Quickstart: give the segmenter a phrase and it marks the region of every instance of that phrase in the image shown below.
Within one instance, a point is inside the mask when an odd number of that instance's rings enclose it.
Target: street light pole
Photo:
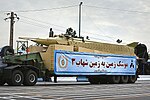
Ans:
[[[9,44],[13,49],[13,36],[14,24],[14,12],[9,13],[11,14],[10,17],[10,39]]]
[[[9,47],[10,45],[13,49],[13,38],[14,32],[13,34],[14,30],[14,25],[15,21],[14,20],[15,18],[19,20],[19,17],[17,16],[18,15],[13,12],[8,13],[6,14],[11,16],[4,19],[5,21],[9,19],[10,19],[10,34]]]
[[[79,37],[82,37],[80,36],[81,32],[81,6],[83,3],[84,2],[80,2],[79,7]]]

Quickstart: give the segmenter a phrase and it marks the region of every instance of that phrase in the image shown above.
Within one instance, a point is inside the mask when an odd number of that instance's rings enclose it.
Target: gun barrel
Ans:
[[[40,38],[36,38],[24,37],[19,37],[19,39],[29,40],[38,39]]]
[[[40,44],[48,46],[51,44],[58,44],[56,40],[52,39],[32,39],[34,40],[30,40],[39,44]]]

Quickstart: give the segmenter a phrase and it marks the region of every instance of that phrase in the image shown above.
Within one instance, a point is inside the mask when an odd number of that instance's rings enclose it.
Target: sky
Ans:
[[[54,34],[60,34],[65,32],[67,28],[72,27],[78,33],[78,10],[80,2],[83,2],[82,7],[82,11],[81,32],[81,36],[89,36],[90,40],[94,40],[102,42],[112,43],[116,43],[117,38],[123,41],[121,44],[128,44],[132,42],[138,42],[146,44],[148,46],[148,50],[150,50],[150,0],[81,0],[25,0],[0,0],[0,47],[2,47],[9,44],[9,34],[10,20],[5,21],[4,19],[10,16],[6,14],[11,12],[11,11],[15,12],[20,19],[15,21],[14,28],[14,48],[16,48],[16,42],[18,39],[18,37],[44,38],[48,38],[49,28],[53,28]]]

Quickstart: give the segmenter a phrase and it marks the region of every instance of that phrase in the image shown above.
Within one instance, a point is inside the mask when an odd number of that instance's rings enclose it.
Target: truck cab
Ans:
[[[26,55],[16,55],[15,56],[14,51],[10,46],[6,46],[1,49],[0,66],[0,85],[4,85],[6,83],[9,85],[14,86],[18,86],[23,84],[24,85],[31,86],[36,84],[37,80],[37,79],[40,75],[40,71],[38,70],[41,70],[37,67],[39,67],[41,62],[39,61],[38,60],[41,60],[39,56],[39,53],[31,54],[30,55],[30,58],[28,58],[29,55],[25,54]],[[38,63],[36,62],[38,61]]]

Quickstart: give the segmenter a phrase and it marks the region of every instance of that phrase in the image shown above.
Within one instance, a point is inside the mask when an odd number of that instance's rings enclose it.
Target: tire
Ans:
[[[2,48],[0,56],[3,57],[9,55],[14,55],[14,49],[10,46],[6,46]]]
[[[12,75],[10,79],[10,81],[9,79],[7,83],[9,84],[7,85],[16,86],[20,86],[23,82],[24,78],[23,73],[19,70],[14,70],[12,73]]]
[[[31,70],[29,70],[25,75],[25,76],[24,80],[23,85],[28,86],[32,86],[36,84],[37,82],[37,73],[35,71]]]
[[[136,75],[133,75],[129,76],[128,84],[129,83],[135,83],[137,79],[137,76]]]
[[[107,84],[108,82],[108,81],[104,79],[100,79],[100,84]]]
[[[5,83],[6,82],[2,79],[0,79],[0,86],[3,86]]]
[[[130,78],[126,75],[122,76],[121,75],[120,80],[121,78],[120,83],[128,83],[128,79]]]
[[[100,84],[107,84],[108,82],[108,76],[100,76],[100,79],[99,77]]]
[[[110,76],[109,79],[109,83],[116,84],[118,84],[120,81],[120,76],[116,75],[112,76]]]
[[[98,77],[89,77],[88,79],[91,85],[92,84],[99,84],[100,81],[99,81]]]

